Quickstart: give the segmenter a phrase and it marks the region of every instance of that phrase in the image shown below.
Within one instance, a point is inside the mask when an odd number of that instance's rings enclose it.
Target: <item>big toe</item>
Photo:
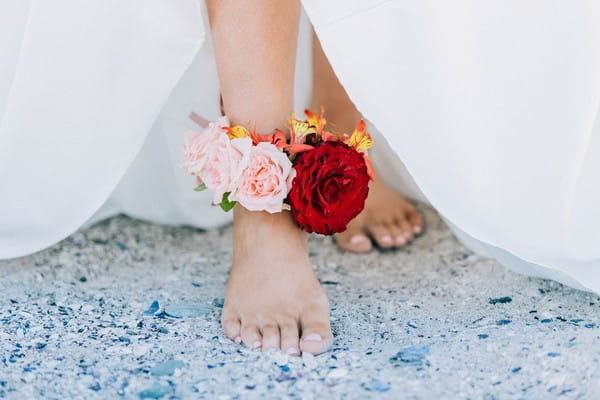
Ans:
[[[328,313],[318,309],[311,309],[304,313],[301,317],[300,323],[302,331],[302,336],[299,344],[301,352],[306,352],[315,355],[325,352],[332,345],[332,335],[330,326]]]
[[[347,251],[358,253],[365,253],[371,251],[372,247],[371,239],[363,232],[362,226],[358,223],[351,223],[345,231],[335,235],[335,240],[339,247]]]
[[[224,311],[221,320],[222,326],[226,336],[233,341],[237,343],[241,343],[241,325],[239,317],[237,315]]]

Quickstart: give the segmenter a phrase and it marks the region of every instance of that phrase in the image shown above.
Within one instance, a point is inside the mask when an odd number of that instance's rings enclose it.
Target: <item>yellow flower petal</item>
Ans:
[[[228,137],[232,140],[238,138],[244,138],[249,136],[249,132],[248,131],[245,127],[241,126],[237,125],[239,126],[228,127],[224,128],[227,130]]]
[[[368,150],[372,146],[373,142],[371,137],[369,133],[366,129],[365,121],[361,120],[350,137],[347,144],[351,147],[360,152]]]

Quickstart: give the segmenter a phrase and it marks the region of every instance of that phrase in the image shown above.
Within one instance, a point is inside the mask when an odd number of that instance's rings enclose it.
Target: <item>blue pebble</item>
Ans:
[[[100,387],[99,383],[95,383],[95,384],[89,387],[89,389],[90,389],[94,391],[100,391],[101,389],[101,385]]]
[[[150,316],[158,314],[160,310],[160,304],[158,300],[154,300],[150,306],[148,310],[144,311],[144,313],[142,314]]]
[[[289,372],[290,369],[288,365],[280,365],[279,367],[282,372]]]
[[[487,334],[479,334],[477,335],[479,339],[486,339],[490,336]]]
[[[594,328],[596,325],[593,323],[587,323],[589,324],[585,324],[584,327],[587,328]]]
[[[539,321],[542,323],[548,323],[552,322],[552,319],[543,319]]]
[[[547,353],[547,356],[550,357],[556,357],[560,356],[560,353],[554,352],[551,352]]]
[[[177,360],[169,360],[153,367],[150,371],[151,375],[156,376],[163,376],[167,375],[172,376],[177,368],[184,368],[185,364],[181,361]]]
[[[224,299],[222,298],[217,298],[213,299],[213,306],[219,308],[223,308],[224,304]]]
[[[520,367],[516,367],[512,369],[512,373],[519,373],[517,372],[521,371],[522,368]]]
[[[117,247],[121,250],[123,251],[128,250],[128,246],[121,242],[116,242]]]
[[[130,344],[131,344],[131,340],[128,338],[124,336],[120,336],[122,337],[119,337],[119,341],[123,343]]]
[[[212,310],[208,307],[200,304],[178,304],[180,305],[167,306],[165,309],[165,315],[176,318],[190,318],[202,316],[207,314]]]
[[[396,365],[400,365],[402,364],[415,366],[428,365],[429,364],[426,358],[430,351],[429,345],[417,345],[408,347],[404,349],[397,353],[394,357],[390,358],[390,362]]]
[[[371,382],[371,389],[378,392],[382,392],[380,393],[386,392],[390,390],[390,385],[387,383],[376,379]]]
[[[510,319],[504,319],[496,321],[496,324],[499,325],[506,325],[512,322]]]
[[[171,394],[173,390],[170,386],[155,384],[154,386],[148,389],[139,392],[139,399],[160,399],[166,395]]]
[[[490,298],[488,301],[488,303],[494,305],[499,303],[502,304],[508,303],[512,302],[512,298],[508,296],[503,296],[505,297],[494,298]]]

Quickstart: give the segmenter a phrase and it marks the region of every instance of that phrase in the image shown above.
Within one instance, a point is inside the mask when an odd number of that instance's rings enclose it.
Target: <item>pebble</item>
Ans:
[[[166,315],[175,318],[190,318],[199,317],[208,314],[212,309],[201,304],[196,304],[190,303],[188,304],[179,304],[170,306],[166,306],[164,311]]]
[[[149,316],[151,316],[159,314],[161,310],[160,304],[158,300],[154,300],[151,304],[148,310],[144,311],[143,314]]]
[[[347,375],[348,374],[348,370],[344,368],[335,368],[329,372],[328,377],[334,379],[341,378]]]
[[[390,386],[389,384],[378,379],[375,379],[371,382],[370,387],[371,389],[378,392],[385,392],[389,391],[391,387]]]
[[[402,364],[415,366],[428,365],[426,358],[430,351],[429,345],[423,344],[425,345],[418,345],[407,347],[400,351],[394,356],[390,358],[390,362],[395,365],[400,365]]]
[[[165,396],[170,394],[174,391],[170,386],[164,385],[157,384],[143,391],[139,392],[139,399],[160,399]]]
[[[508,296],[504,296],[504,297],[495,298],[491,298],[488,300],[489,304],[495,305],[496,304],[503,304],[512,302],[512,298]]]
[[[150,370],[150,374],[154,376],[166,376],[164,375],[172,376],[177,368],[181,369],[185,367],[185,365],[182,361],[176,360],[168,360],[158,365],[157,365]]]

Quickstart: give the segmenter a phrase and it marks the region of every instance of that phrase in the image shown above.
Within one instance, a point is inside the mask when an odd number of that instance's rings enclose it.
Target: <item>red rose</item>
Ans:
[[[317,144],[313,149],[302,154],[293,162],[296,173],[288,198],[293,214],[298,225],[309,233],[314,232],[327,235],[344,231],[348,223],[362,211],[369,189],[369,177],[363,155],[342,142],[327,141]]]

